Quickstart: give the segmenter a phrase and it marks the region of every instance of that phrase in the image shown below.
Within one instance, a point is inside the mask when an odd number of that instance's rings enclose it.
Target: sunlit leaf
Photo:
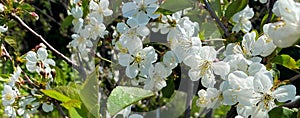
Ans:
[[[299,69],[299,67],[298,67],[296,62],[293,58],[288,55],[284,54],[280,55],[279,55],[275,57],[272,61],[273,62],[276,64],[278,64],[290,69]]]
[[[81,102],[79,100],[73,99],[71,100],[70,100],[61,104],[64,108],[68,109],[75,108],[79,108],[80,110],[81,106]]]
[[[113,116],[114,115],[120,111],[133,103],[137,102],[138,101],[154,95],[154,94],[152,91],[134,87],[119,86],[114,89],[113,90],[108,98],[107,103],[107,107],[109,114]]]
[[[68,97],[63,94],[58,92],[55,90],[43,90],[40,92],[42,92],[46,95],[52,98],[62,102],[66,102],[72,99]]]

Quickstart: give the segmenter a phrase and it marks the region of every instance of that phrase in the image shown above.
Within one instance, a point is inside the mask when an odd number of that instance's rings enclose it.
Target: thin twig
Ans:
[[[292,82],[300,78],[300,74],[298,74],[292,77],[293,78],[288,79],[290,83],[291,82]]]
[[[272,13],[273,6],[275,1],[273,0],[269,0],[269,5],[268,10],[269,8],[268,16],[266,22],[267,23],[269,23],[271,20],[273,12]]]
[[[214,18],[216,22],[221,28],[223,30],[226,37],[229,37],[230,33],[229,34],[228,30],[221,21],[211,7],[207,0],[204,0],[205,7],[208,11],[210,14],[212,18]]]
[[[60,114],[64,117],[62,118],[67,118],[67,116],[64,112],[60,105],[59,105],[58,101],[54,100],[54,102],[53,102],[55,105]]]
[[[61,24],[51,16],[44,12],[42,11],[44,10],[42,10],[36,6],[34,5],[32,5],[34,8],[44,15],[49,19],[54,22],[58,25],[61,26]]]
[[[53,52],[60,57],[64,59],[67,63],[71,65],[76,69],[79,71],[80,70],[81,70],[77,64],[72,61],[67,57],[58,51],[53,47],[40,35],[32,29],[18,16],[14,13],[11,13],[12,16],[23,26],[29,31],[37,37],[38,37],[39,40],[43,43]]]

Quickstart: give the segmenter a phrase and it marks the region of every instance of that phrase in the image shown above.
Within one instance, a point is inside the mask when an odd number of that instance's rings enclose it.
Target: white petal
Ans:
[[[29,60],[26,64],[26,67],[28,71],[33,72],[37,71],[38,67],[37,67],[35,62],[30,62]]]
[[[45,60],[47,58],[48,54],[46,49],[44,48],[39,48],[37,52],[38,59],[41,60]]]
[[[285,102],[289,100],[293,100],[295,98],[296,92],[296,87],[293,85],[284,85],[286,86],[281,86],[278,88],[272,93],[275,98],[280,102]]]
[[[135,3],[131,2],[128,2],[124,4],[122,8],[122,13],[124,17],[131,17],[132,15],[137,13],[138,9],[137,10],[137,5]]]
[[[123,66],[129,66],[132,61],[133,61],[133,57],[130,56],[132,55],[126,54],[119,54],[119,58],[118,61],[119,59],[119,64]]]
[[[137,75],[139,71],[138,69],[138,65],[137,64],[133,64],[128,66],[127,65],[126,71],[126,75],[130,78],[135,78]]]
[[[26,56],[26,60],[27,60],[31,62],[37,62],[37,57],[35,52],[31,51],[29,51]]]
[[[188,73],[189,76],[192,81],[196,81],[200,79],[200,75],[199,70],[194,69],[190,69]]]
[[[137,33],[142,36],[146,36],[150,34],[150,30],[145,26],[141,26],[137,28]]]
[[[52,104],[43,103],[42,107],[43,111],[48,112],[52,111],[53,109],[53,104],[51,103]]]
[[[44,63],[49,64],[53,66],[55,66],[55,61],[52,59],[46,59],[44,62]]]
[[[128,117],[129,118],[143,118],[143,116],[138,114],[133,114]]]
[[[136,20],[139,25],[145,25],[149,22],[150,18],[149,19],[148,15],[143,12],[139,12],[136,17]]]
[[[203,46],[200,50],[199,54],[202,59],[212,61],[216,59],[217,53],[217,52],[213,47],[209,46]]]
[[[217,62],[212,64],[212,69],[213,69],[215,74],[223,76],[228,74],[230,71],[230,67],[228,63],[221,61]]]
[[[266,93],[269,92],[273,85],[273,83],[272,78],[271,78],[268,76],[262,73],[259,73],[255,74],[253,83],[254,85],[254,90],[260,92]]]

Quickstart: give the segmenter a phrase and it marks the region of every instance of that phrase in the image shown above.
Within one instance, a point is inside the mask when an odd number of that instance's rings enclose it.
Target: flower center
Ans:
[[[201,71],[200,70],[200,75],[203,76],[206,74],[209,69],[210,69],[211,65],[212,62],[208,61],[209,60],[204,60],[202,63],[201,65],[200,63],[200,67],[199,67]]]
[[[271,95],[269,94],[264,94],[263,97],[264,107],[267,109],[271,108],[269,106],[269,101],[270,103],[273,99]]]
[[[139,63],[140,63],[144,60],[139,52],[135,57],[134,60],[134,62]]]
[[[13,99],[13,95],[11,93],[7,93],[5,96],[5,99],[8,100],[12,100]]]

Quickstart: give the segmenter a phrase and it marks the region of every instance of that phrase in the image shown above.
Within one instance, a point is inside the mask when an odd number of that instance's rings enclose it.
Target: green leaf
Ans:
[[[71,100],[72,99],[68,97],[63,94],[58,92],[55,90],[44,90],[40,91],[42,92],[46,95],[52,98],[62,102],[67,102]]]
[[[285,107],[277,107],[268,112],[270,118],[297,118],[297,112],[291,109],[289,109]]]
[[[212,8],[219,18],[220,17],[222,16],[221,5],[220,0],[209,0],[209,2]]]
[[[16,50],[18,46],[17,45],[16,39],[14,37],[10,36],[6,36],[4,39],[4,41]]]
[[[34,9],[31,5],[27,3],[24,3],[19,6],[22,10],[26,11],[24,10],[30,11],[34,11]]]
[[[300,66],[300,58],[299,60],[297,60],[296,64],[299,68]]]
[[[69,114],[71,118],[81,118],[83,117],[79,115],[75,108],[70,108],[69,110]]]
[[[91,114],[92,114],[96,117],[99,117],[100,106],[98,101],[99,95],[99,91],[98,80],[96,72],[96,70],[95,70],[88,76],[84,83],[82,88],[79,92],[79,97],[80,95],[81,100]]]
[[[164,15],[170,15],[174,13],[173,11],[167,10],[162,8],[158,8],[156,12],[156,13],[160,13]]]
[[[160,8],[164,9],[169,11],[176,12],[180,10],[187,9],[185,8],[193,7],[193,3],[196,1],[190,0],[169,0],[165,1],[162,5],[161,3]]]
[[[72,26],[72,21],[74,18],[74,17],[70,15],[66,17],[63,21],[61,25],[62,28],[68,28],[71,24]]]
[[[145,90],[140,88],[134,87],[119,86],[114,89],[113,90],[108,98],[107,103],[107,108],[110,115],[112,116],[119,112],[120,111],[133,103],[137,102],[138,101],[154,95],[154,93],[153,92],[149,90]]]
[[[175,87],[174,80],[170,78],[165,82],[167,82],[167,86],[162,89],[162,93],[164,97],[169,98],[172,96],[175,90]]]
[[[81,106],[81,102],[79,100],[73,99],[71,100],[70,100],[61,104],[64,108],[68,109],[68,110],[72,108],[79,108],[80,110]]]
[[[299,69],[299,67],[298,67],[296,62],[293,58],[288,55],[284,54],[277,56],[272,60],[273,63],[278,64],[290,69]]]
[[[58,86],[52,89],[57,90],[55,91],[59,92],[67,96],[72,99],[75,99],[80,100],[80,97],[77,89],[73,87],[69,86]]]
[[[232,0],[232,1],[228,6],[225,12],[225,17],[227,17],[229,19],[236,13],[244,9],[248,3],[248,0]]]

